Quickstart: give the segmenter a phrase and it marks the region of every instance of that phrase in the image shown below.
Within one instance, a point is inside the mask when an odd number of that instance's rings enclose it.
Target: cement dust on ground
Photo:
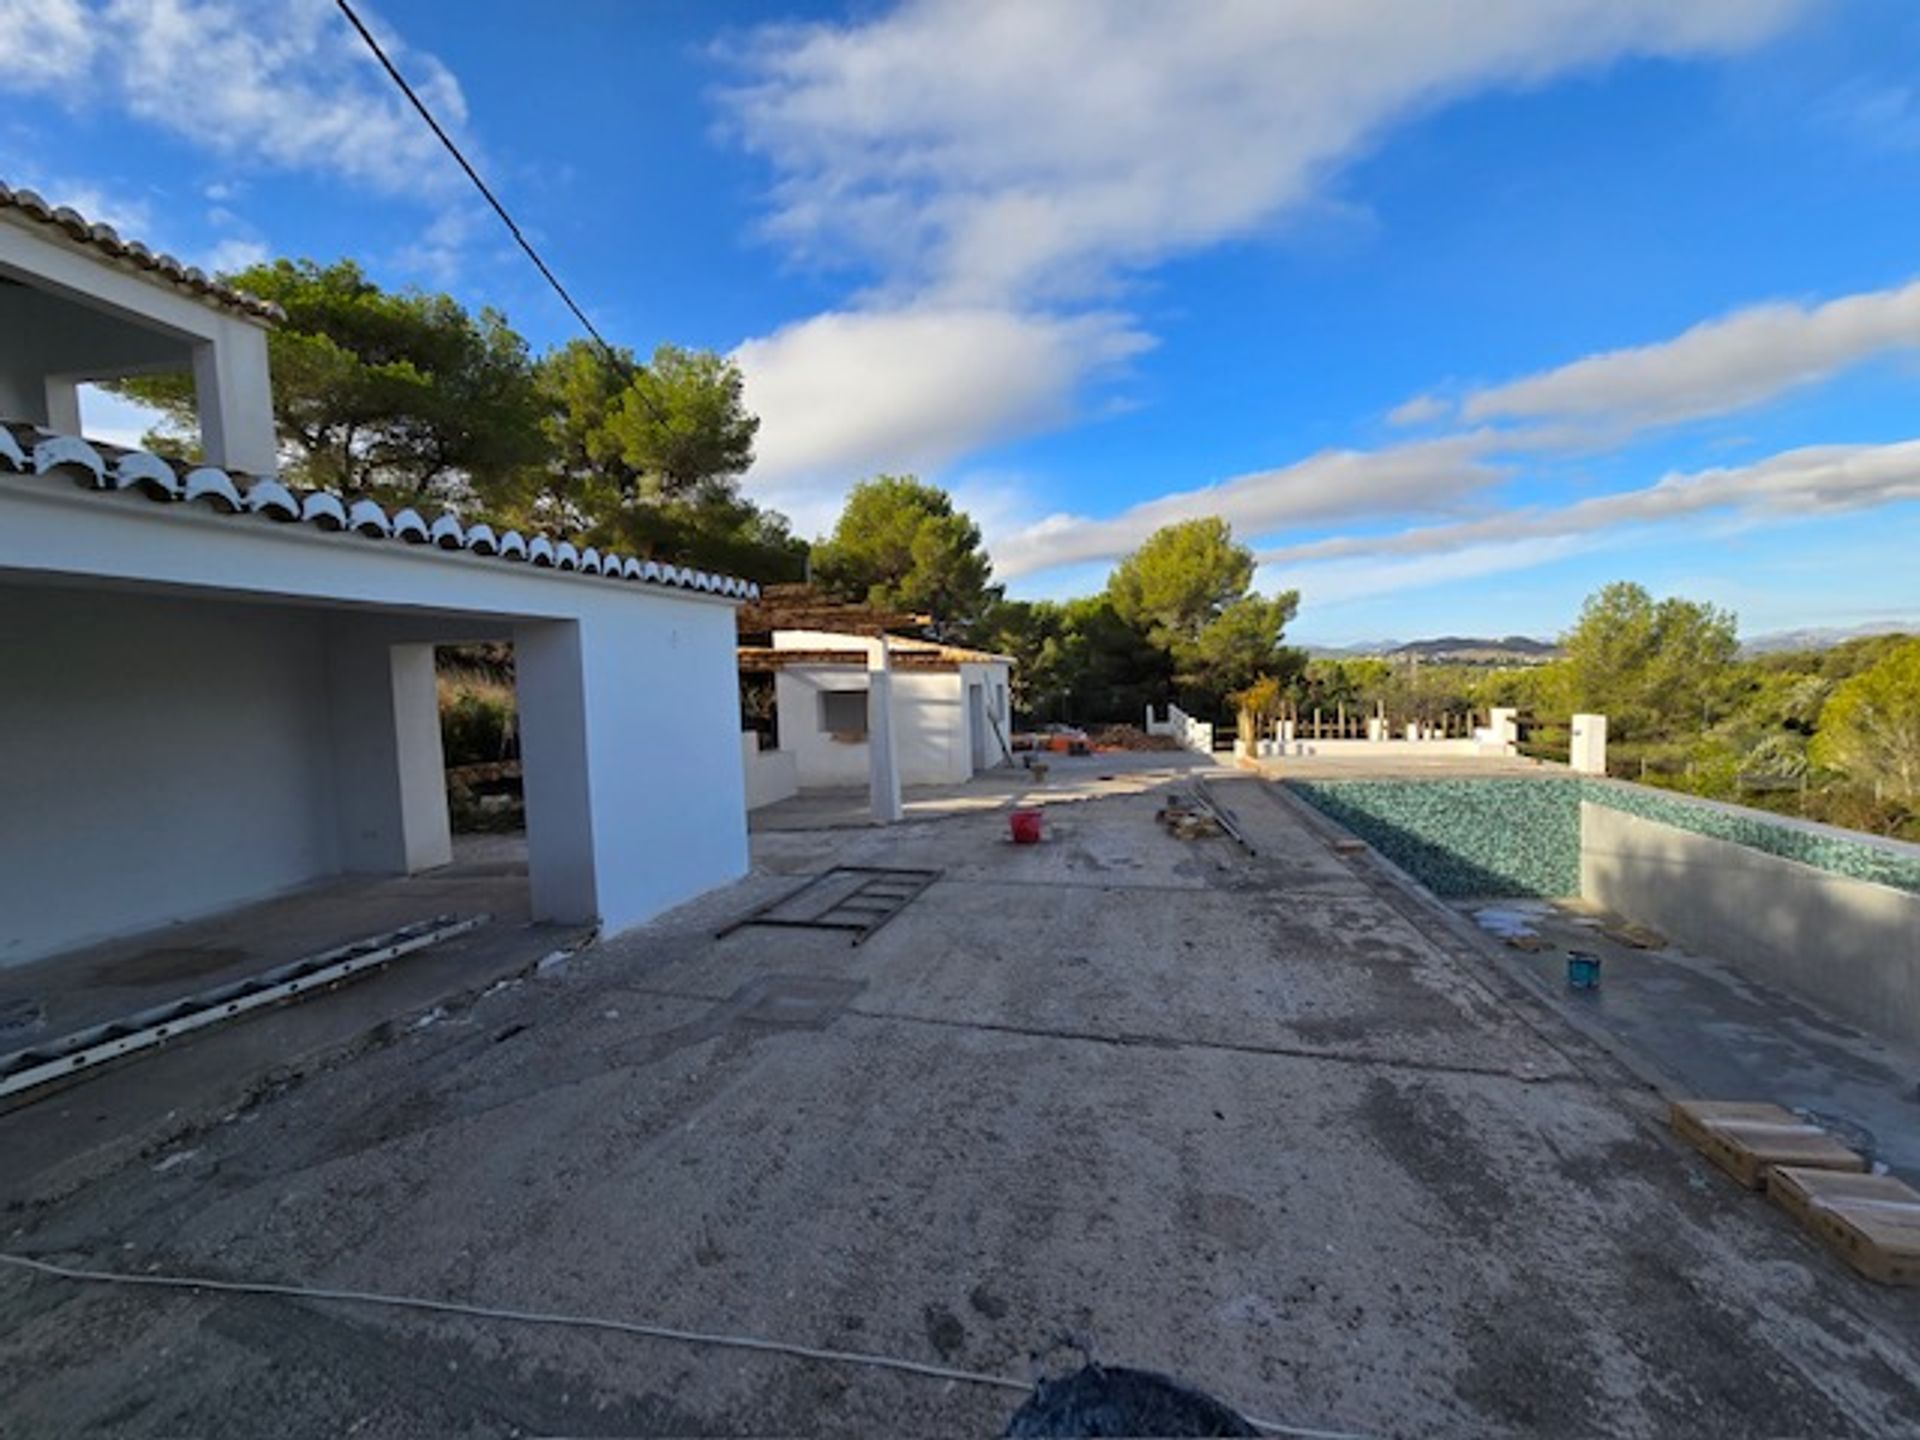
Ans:
[[[1258,850],[1168,836],[1152,818],[1174,776],[1047,808],[1045,844],[1012,846],[1002,812],[756,836],[756,873],[727,891],[322,1072],[190,1137],[175,1164],[146,1156],[56,1204],[11,1215],[6,1248],[87,1264],[283,1279],[733,1331],[1019,1376],[1067,1333],[1107,1360],[1171,1372],[1247,1411],[1296,1424],[1380,1435],[1889,1435],[1920,1428],[1920,1313],[1912,1296],[1871,1291],[1661,1132],[1651,1095],[1542,1007],[1516,997],[1432,914],[1396,898],[1253,778],[1214,780]],[[117,1292],[0,1275],[0,1431],[25,1435],[974,1435],[998,1433],[1019,1396],[947,1382],[649,1341],[269,1299]],[[714,941],[723,922],[835,864],[938,868],[942,879],[861,947],[833,933],[746,928]]]

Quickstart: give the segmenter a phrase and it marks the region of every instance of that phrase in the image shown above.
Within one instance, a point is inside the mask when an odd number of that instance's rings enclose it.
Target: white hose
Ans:
[[[607,1331],[691,1344],[775,1354],[830,1363],[894,1371],[954,1382],[981,1385],[1026,1394],[1034,1389],[1031,1382],[891,1356],[815,1347],[749,1336],[702,1332],[660,1325],[562,1313],[530,1311],[416,1297],[258,1281],[236,1281],[204,1277],[112,1272],[66,1266],[0,1251],[0,1264],[72,1281],[168,1289],[274,1296],[414,1310],[515,1323]],[[1248,1422],[1264,1432],[1316,1440],[1368,1440],[1352,1433],[1296,1427],[1245,1415]]]

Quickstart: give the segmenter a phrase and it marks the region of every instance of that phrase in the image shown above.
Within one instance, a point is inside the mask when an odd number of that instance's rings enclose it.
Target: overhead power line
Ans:
[[[600,333],[522,231],[510,214],[385,52],[375,37],[347,0],[336,0],[337,6],[397,86],[487,202],[546,281],[619,371],[626,368],[613,348]]]

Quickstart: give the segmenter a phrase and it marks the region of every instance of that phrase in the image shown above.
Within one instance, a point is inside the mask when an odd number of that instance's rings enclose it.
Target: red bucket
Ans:
[[[1043,812],[1038,808],[1014,809],[1009,814],[1010,829],[1013,842],[1017,844],[1033,844],[1042,841],[1042,828]]]

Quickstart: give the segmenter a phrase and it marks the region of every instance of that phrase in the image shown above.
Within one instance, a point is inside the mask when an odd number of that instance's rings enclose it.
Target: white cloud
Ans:
[[[103,97],[139,119],[174,133],[213,153],[247,162],[325,173],[393,195],[446,192],[458,178],[451,162],[328,0],[280,0],[269,8],[237,0],[0,0],[0,27],[14,60],[0,70],[0,89],[54,93],[80,105]],[[468,115],[458,82],[435,58],[384,34],[381,41],[444,124],[458,134]]]
[[[1706,512],[1726,512],[1742,518],[1771,518],[1843,512],[1920,499],[1920,444],[1919,440],[1882,445],[1823,445],[1790,450],[1749,465],[1670,474],[1648,487],[1591,498],[1564,507],[1519,509],[1471,521],[1418,528],[1380,536],[1343,537],[1270,550],[1259,557],[1264,565],[1287,565],[1363,557],[1451,554],[1481,546],[1559,537],[1586,537],[1619,527],[1670,522]]]
[[[1104,0],[912,0],[867,23],[767,27],[754,35],[741,56],[747,79],[726,98],[740,136],[777,168],[773,232],[815,256],[855,255],[876,266],[887,282],[973,301],[1086,294],[1130,269],[1252,231],[1313,196],[1328,171],[1368,148],[1391,124],[1477,90],[1525,86],[1632,55],[1679,57],[1728,53],[1772,36],[1802,8],[1801,0],[1256,0],[1214,4],[1108,3]]]
[[[203,267],[216,274],[229,274],[266,262],[270,256],[270,248],[263,242],[252,238],[230,237],[216,243],[206,255]]]
[[[1397,513],[1431,513],[1499,480],[1503,473],[1486,459],[1495,437],[1479,432],[1367,451],[1324,451],[1284,467],[1239,476],[1203,488],[1167,495],[1134,506],[1107,520],[1056,514],[1004,537],[992,537],[996,573],[1003,577],[1120,557],[1163,525],[1202,516],[1221,516],[1243,536],[1256,536],[1287,527]]]
[[[932,471],[997,438],[1060,423],[1070,416],[1074,391],[1088,373],[1122,362],[1146,346],[1146,338],[1109,315],[1084,315],[1064,319],[997,309],[924,307],[900,310],[830,312],[742,344],[734,354],[746,377],[746,404],[762,421],[751,485],[757,497],[786,511],[805,532],[830,522],[849,483],[878,471]]]
[[[1423,393],[1409,399],[1390,411],[1387,418],[1391,424],[1398,426],[1410,426],[1424,424],[1448,415],[1451,409],[1447,402],[1433,395]]]
[[[1666,341],[1593,355],[1552,370],[1470,393],[1460,407],[1467,420],[1561,418],[1633,427],[1719,414],[1761,403],[1795,387],[1820,381],[1884,351],[1920,345],[1920,280],[1899,287],[1851,295],[1814,306],[1780,302],[1751,306],[1701,323]]]
[[[823,503],[821,487],[882,464],[935,468],[982,445],[1061,420],[1083,379],[1145,339],[1107,313],[1091,319],[1104,344],[1079,355],[1061,339],[1070,309],[1111,304],[1132,274],[1172,257],[1245,235],[1325,203],[1324,182],[1397,123],[1479,90],[1528,86],[1630,56],[1694,57],[1729,53],[1772,37],[1803,8],[1803,0],[1234,0],[1195,5],[1162,0],[909,0],[860,22],[761,26],[732,51],[742,79],[721,97],[733,135],[773,166],[768,233],[803,259],[854,266],[870,287],[846,307],[740,348],[763,429],[753,485],[777,503],[798,486],[802,514]],[[995,556],[1008,576],[1109,557],[1137,543],[1150,519],[1232,507],[1244,529],[1429,503],[1486,481],[1484,471],[1444,449],[1326,457],[1162,501],[1106,522],[1061,516],[1001,542]],[[933,316],[968,316],[956,341],[938,341]],[[1415,406],[1405,420],[1438,418],[1432,406]]]
[[[0,0],[0,34],[6,37],[9,59],[6,69],[11,72],[3,83],[13,89],[56,92],[88,67],[97,47],[99,35],[85,6],[78,0]]]
[[[1333,560],[1306,566],[1262,565],[1256,572],[1255,585],[1268,592],[1297,587],[1303,595],[1303,611],[1311,620],[1324,611],[1374,597],[1410,591],[1432,585],[1537,567],[1592,547],[1593,541],[1587,537],[1555,536],[1471,545],[1446,553],[1381,560],[1376,558]],[[1410,616],[1408,623],[1419,629],[1421,621]]]

